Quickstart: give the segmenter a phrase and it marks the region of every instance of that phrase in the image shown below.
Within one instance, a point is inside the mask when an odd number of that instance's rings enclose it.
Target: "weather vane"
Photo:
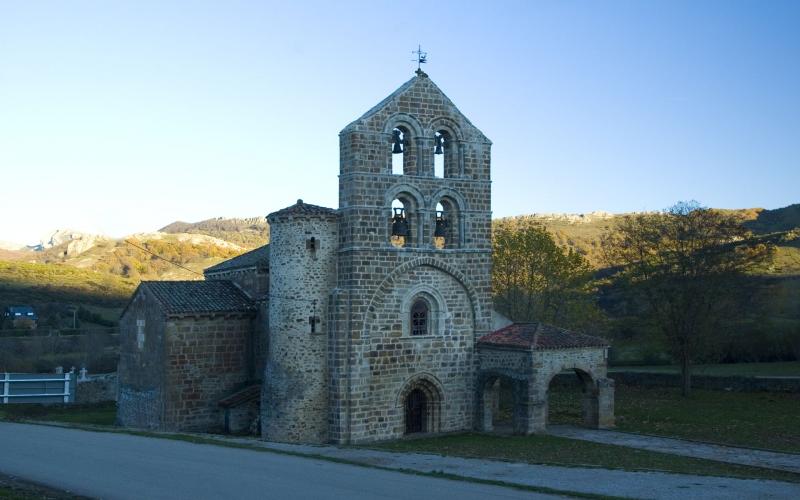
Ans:
[[[427,52],[422,51],[421,46],[422,45],[418,45],[418,50],[416,51],[412,51],[412,54],[416,54],[418,56],[417,57],[414,61],[418,63],[418,72],[421,72],[421,64],[427,63]]]

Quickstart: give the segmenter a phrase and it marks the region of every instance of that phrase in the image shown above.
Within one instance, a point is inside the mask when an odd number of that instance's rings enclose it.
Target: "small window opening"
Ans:
[[[314,251],[318,250],[320,246],[319,242],[316,238],[312,236],[312,237],[306,240],[306,248],[309,250]]]
[[[317,316],[309,316],[308,320],[310,325],[310,332],[313,333],[317,333],[317,324],[321,321],[319,317]]]
[[[411,333],[413,336],[428,335],[429,315],[429,307],[426,301],[422,299],[418,299],[413,305],[411,309]]]
[[[445,154],[446,150],[449,146],[446,135],[441,131],[435,133],[434,142],[434,177],[443,178],[445,173]]]
[[[392,203],[392,213],[391,224],[390,243],[394,246],[400,248],[406,246],[410,238],[410,227],[408,219],[408,214],[405,208],[405,204],[397,198]]]
[[[136,323],[137,327],[137,347],[140,351],[144,348],[145,338],[145,324],[146,324],[144,319],[137,319]]]
[[[404,175],[405,132],[399,128],[394,128],[392,132],[392,174],[397,175]]]

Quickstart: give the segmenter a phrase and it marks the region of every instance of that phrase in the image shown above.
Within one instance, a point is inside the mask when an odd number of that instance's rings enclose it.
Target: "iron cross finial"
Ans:
[[[427,52],[422,51],[421,46],[422,45],[418,45],[418,50],[416,51],[412,51],[412,54],[416,54],[417,58],[411,61],[416,61],[418,64],[418,70],[416,71],[420,72],[421,70],[421,64],[427,63]]]

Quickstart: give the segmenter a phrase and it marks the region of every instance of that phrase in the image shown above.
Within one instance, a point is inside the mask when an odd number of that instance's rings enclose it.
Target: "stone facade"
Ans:
[[[582,405],[584,425],[595,428],[609,428],[614,426],[614,380],[607,378],[607,362],[608,346],[600,339],[572,333],[548,326],[514,324],[481,339],[478,347],[480,372],[477,388],[479,393],[477,409],[478,427],[485,431],[492,431],[494,413],[497,409],[499,380],[505,379],[511,382],[513,389],[513,429],[515,433],[526,434],[546,431],[548,416],[548,396],[551,383],[556,376],[566,370],[574,371],[581,381],[583,393]]]
[[[271,243],[206,270],[206,280],[186,288],[175,305],[182,313],[156,311],[158,304],[147,302],[147,289],[133,299],[123,317],[123,360],[120,365],[120,423],[133,426],[209,430],[222,421],[226,430],[240,432],[259,407],[262,437],[271,441],[361,443],[396,438],[409,433],[489,429],[499,376],[515,380],[515,425],[518,433],[539,432],[546,424],[548,382],[556,372],[568,367],[585,374],[587,423],[596,427],[613,424],[613,383],[605,379],[605,342],[545,326],[514,325],[493,315],[491,299],[491,143],[425,74],[418,70],[417,75],[340,132],[339,206],[337,210],[299,202],[269,215]],[[136,346],[135,320],[146,317],[148,342],[146,350]],[[243,392],[261,391],[260,405],[230,406]],[[193,298],[207,292],[227,298],[211,305]],[[168,290],[151,285],[169,303]],[[237,305],[236,296],[247,296],[247,305]]]
[[[118,373],[118,423],[123,426],[164,430],[207,431],[221,428],[221,411],[216,402],[254,378],[253,325],[255,310],[243,294],[233,297],[242,303],[240,310],[193,312],[173,308],[175,304],[162,302],[145,281],[139,288],[122,315],[120,330],[121,343]],[[239,293],[234,287],[221,288],[213,287],[212,293]],[[178,302],[181,290],[177,290],[171,298]],[[190,307],[199,308],[197,301],[188,303]],[[165,286],[167,291],[177,287]],[[195,293],[191,298],[198,299]]]

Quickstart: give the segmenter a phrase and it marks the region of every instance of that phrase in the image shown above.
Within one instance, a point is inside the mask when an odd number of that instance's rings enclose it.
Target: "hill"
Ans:
[[[620,219],[629,214],[612,214],[605,212],[593,212],[588,214],[534,214],[509,217],[503,219],[524,222],[534,222],[543,225],[553,236],[558,245],[575,251],[583,255],[592,266],[598,269],[604,267],[600,244],[602,235],[613,228]],[[740,215],[745,222],[745,226],[756,234],[766,234],[790,230],[800,226],[800,204],[795,204],[786,207],[772,210],[757,208],[729,210]],[[765,274],[800,274],[800,242],[795,241],[778,247],[773,265],[764,268]]]
[[[160,229],[159,232],[173,234],[177,233],[202,234],[217,238],[240,246],[247,249],[252,249],[267,243],[269,239],[269,227],[264,217],[254,217],[250,218],[221,218],[209,219],[194,223],[190,223],[179,221],[174,222]]]

